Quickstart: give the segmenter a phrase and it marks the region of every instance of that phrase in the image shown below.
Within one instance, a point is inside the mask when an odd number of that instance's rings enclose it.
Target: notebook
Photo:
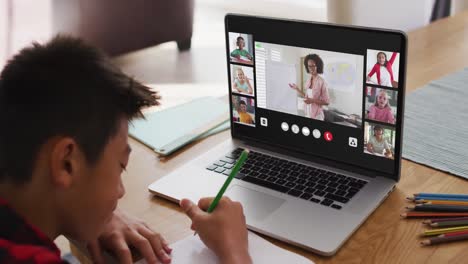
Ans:
[[[180,105],[160,111],[145,114],[146,119],[142,119],[133,121],[129,128],[129,134],[136,139],[154,150],[158,154],[165,156],[170,154],[187,144],[202,137],[206,136],[227,128],[226,124],[229,116],[228,111],[228,104],[215,97],[202,97]]]
[[[253,263],[259,264],[282,263],[309,264],[313,263],[313,262],[299,255],[283,249],[271,243],[250,231],[249,233],[249,250]],[[171,263],[211,264],[220,263],[216,255],[209,249],[205,246],[198,236],[190,236],[171,245],[173,250],[171,255],[172,259]],[[144,259],[134,263],[137,264],[145,264],[147,263]]]

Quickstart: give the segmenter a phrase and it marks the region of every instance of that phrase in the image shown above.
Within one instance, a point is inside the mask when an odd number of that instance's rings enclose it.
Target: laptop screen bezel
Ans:
[[[230,110],[231,134],[232,138],[244,141],[250,144],[258,144],[269,148],[275,151],[287,151],[288,155],[318,163],[335,168],[372,177],[377,175],[397,181],[401,178],[401,163],[403,130],[403,120],[406,79],[407,47],[407,37],[405,33],[401,31],[354,26],[340,25],[328,23],[303,21],[299,20],[290,20],[237,14],[227,14],[225,17],[225,27],[226,55],[228,80],[231,79],[230,69],[229,40],[229,36],[230,28],[236,23],[255,23],[261,26],[269,26],[273,25],[276,27],[280,24],[283,28],[298,26],[304,27],[304,25],[314,27],[321,27],[364,32],[369,32],[375,34],[392,34],[400,37],[400,56],[399,81],[401,88],[397,91],[399,92],[397,104],[397,114],[395,126],[396,138],[395,136],[394,173],[388,173],[348,163],[327,158],[319,155],[315,155],[310,153],[286,146],[247,136],[239,133],[235,134],[234,129],[233,114]],[[229,92],[231,92],[231,83],[228,81]],[[230,109],[232,109],[232,101],[229,99]]]

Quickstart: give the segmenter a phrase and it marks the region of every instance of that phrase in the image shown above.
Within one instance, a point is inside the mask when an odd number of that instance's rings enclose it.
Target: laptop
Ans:
[[[225,16],[226,58],[228,73],[231,128],[231,137],[168,175],[149,185],[149,192],[175,202],[187,197],[195,201],[203,197],[216,195],[243,149],[250,150],[249,157],[227,191],[225,195],[242,203],[249,229],[322,255],[333,255],[393,190],[400,177],[407,43],[405,34],[398,31],[310,22],[230,14]]]

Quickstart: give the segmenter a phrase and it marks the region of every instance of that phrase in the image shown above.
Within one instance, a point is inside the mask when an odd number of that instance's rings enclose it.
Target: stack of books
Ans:
[[[432,245],[451,242],[468,240],[468,195],[460,194],[446,194],[424,193],[418,193],[411,197],[406,198],[415,204],[406,207],[407,212],[400,214],[404,218],[428,218],[423,221],[424,224],[431,228],[423,232],[422,236],[429,238],[421,241],[421,245],[427,246]]]

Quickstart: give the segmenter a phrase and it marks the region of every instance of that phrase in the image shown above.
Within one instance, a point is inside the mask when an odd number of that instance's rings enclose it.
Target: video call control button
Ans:
[[[324,139],[329,142],[333,140],[333,134],[331,132],[327,131],[324,133]]]
[[[310,129],[307,127],[303,127],[302,130],[302,134],[305,136],[309,136],[310,134]]]
[[[318,129],[314,129],[312,133],[314,137],[314,138],[319,139],[321,137],[321,133]]]
[[[292,125],[291,129],[294,134],[298,134],[300,130],[298,126],[295,124],[293,125]]]
[[[268,127],[268,119],[264,117],[262,117],[261,116],[260,121],[261,126]]]
[[[282,130],[286,132],[287,131],[289,130],[289,126],[288,123],[284,122],[281,124],[281,126]]]
[[[358,142],[357,138],[351,137],[350,136],[348,142],[350,147],[352,147],[356,148],[358,144]]]

